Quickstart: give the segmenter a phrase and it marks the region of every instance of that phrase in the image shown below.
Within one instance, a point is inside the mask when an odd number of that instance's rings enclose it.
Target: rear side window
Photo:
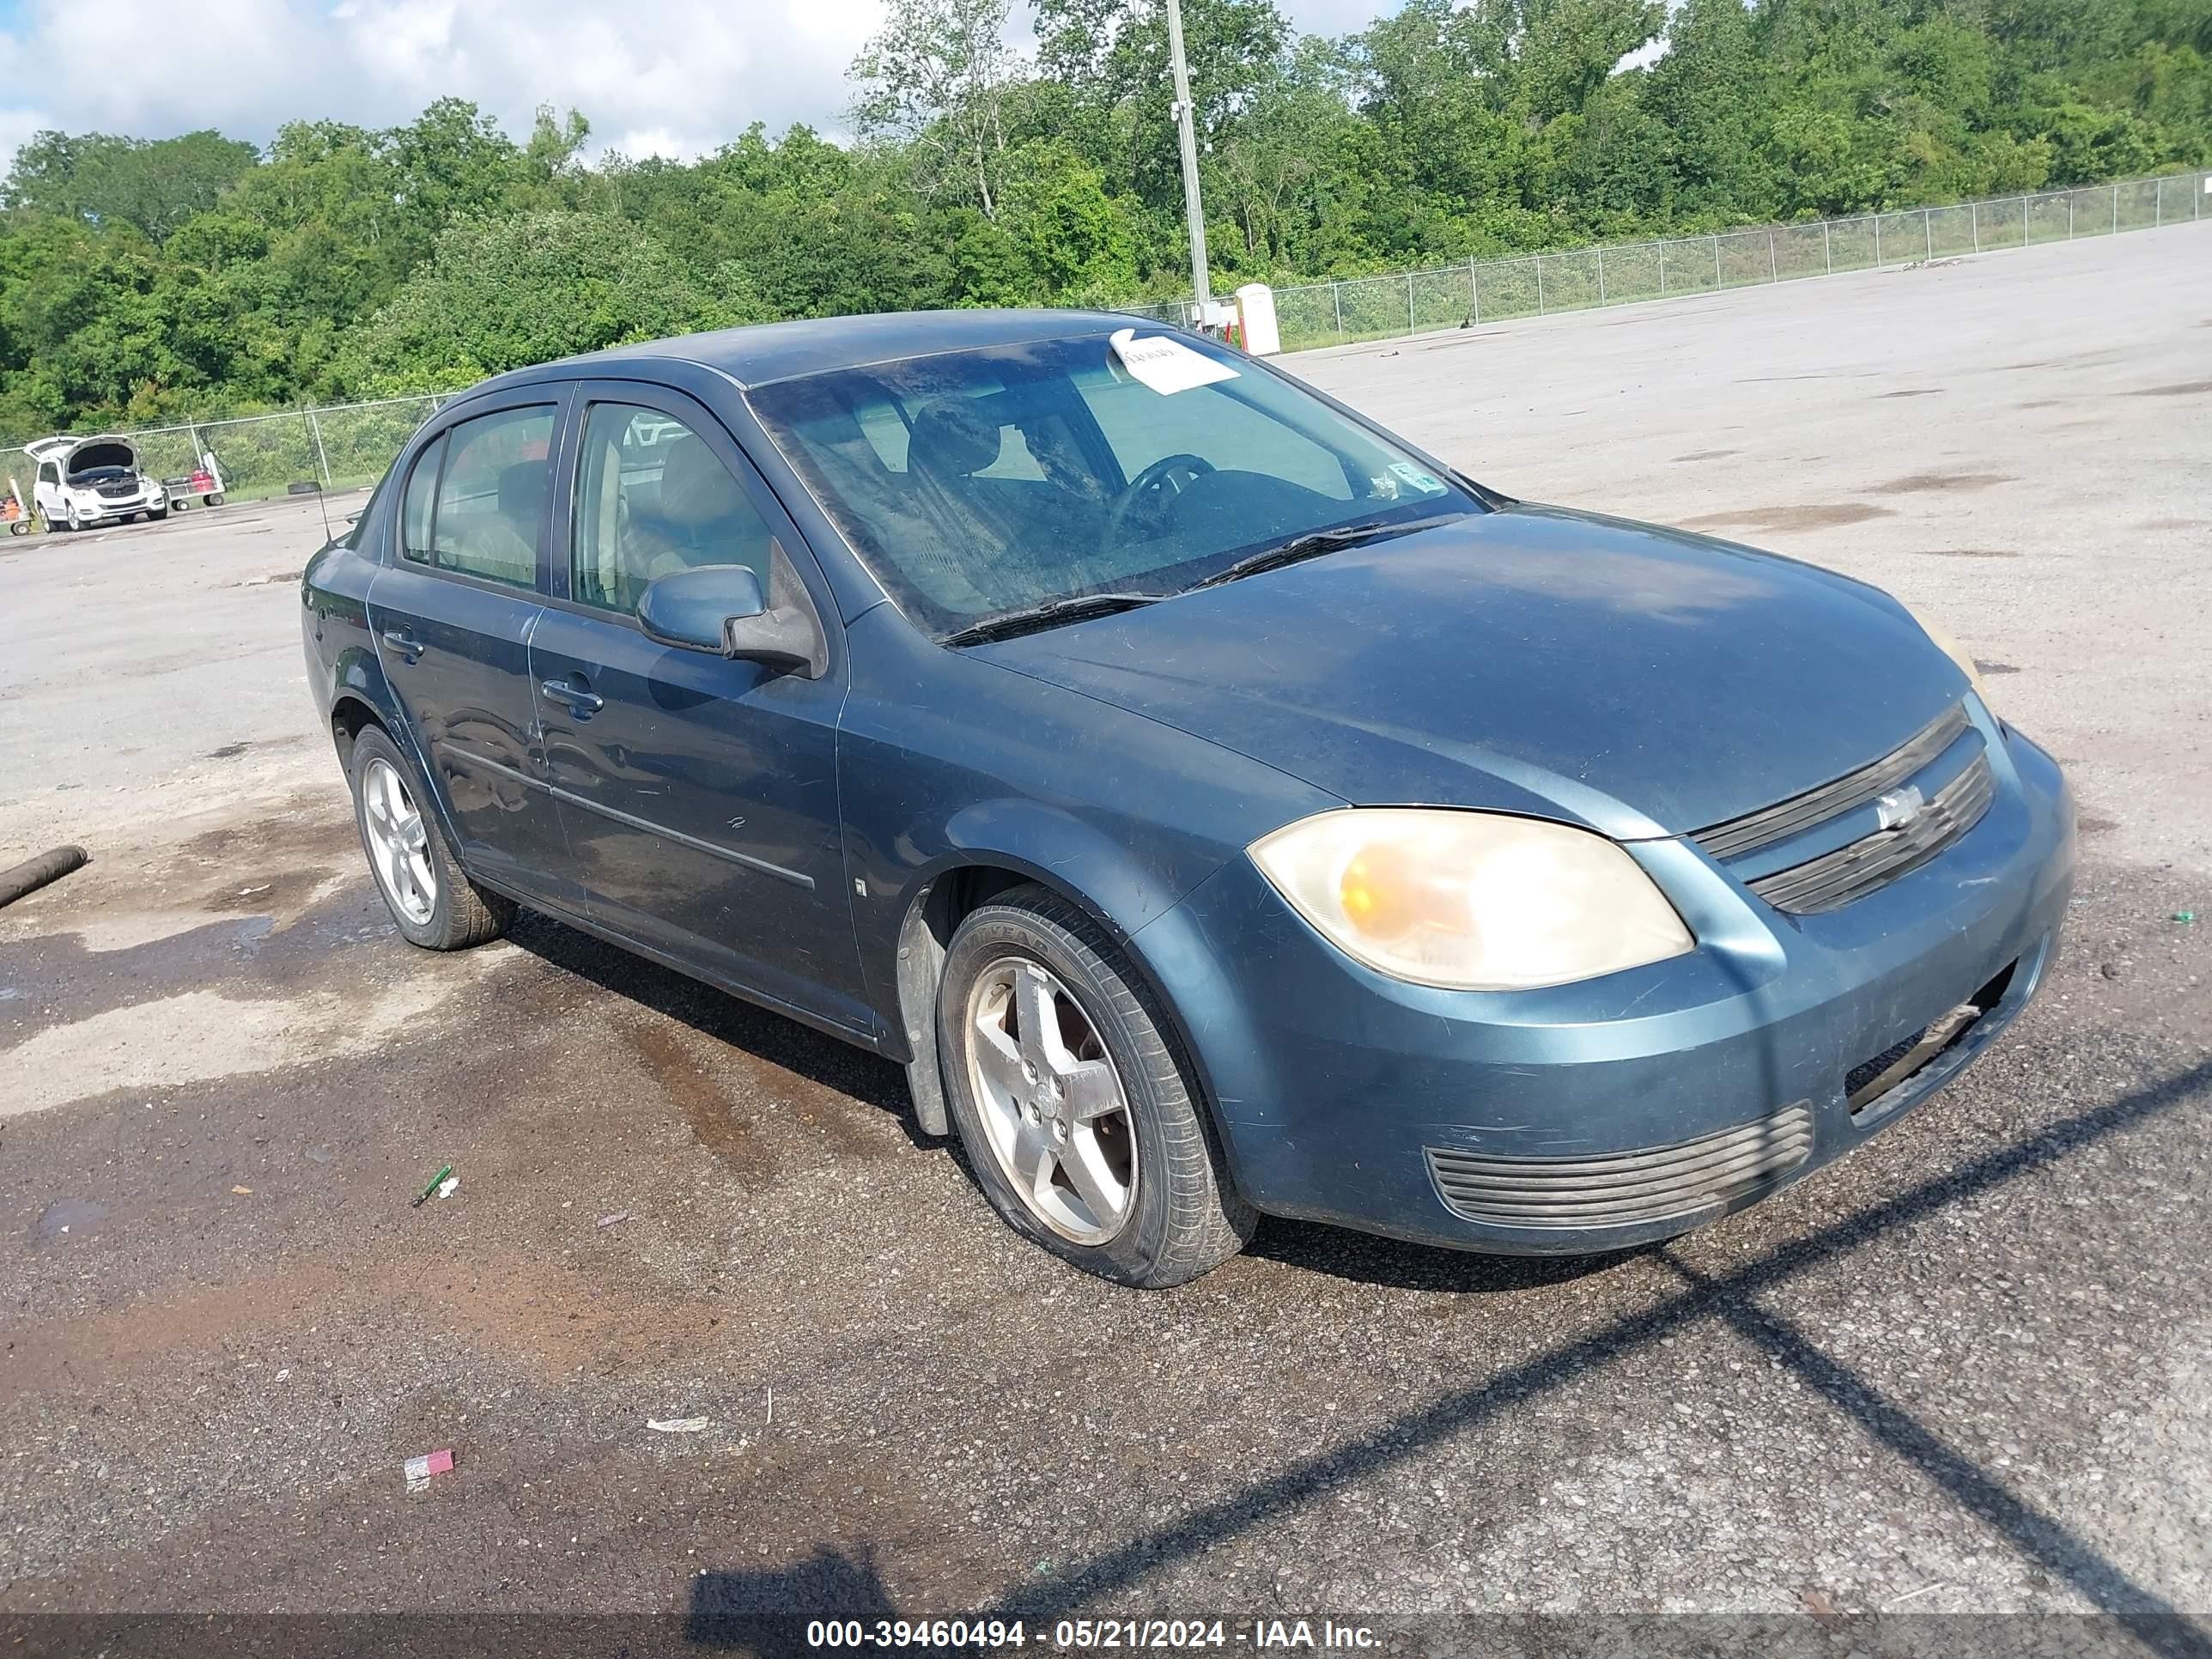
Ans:
[[[431,532],[432,562],[439,568],[522,587],[535,586],[550,475],[555,409],[545,405],[488,415],[459,423],[446,434],[447,455],[439,483]]]
[[[447,442],[442,435],[422,453],[410,474],[403,501],[401,547],[404,557],[418,564],[429,562],[432,516],[439,472]]]

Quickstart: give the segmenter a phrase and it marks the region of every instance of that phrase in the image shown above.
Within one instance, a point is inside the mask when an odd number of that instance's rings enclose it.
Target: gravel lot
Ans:
[[[1999,707],[2067,763],[2081,799],[2086,860],[2066,951],[2038,1005],[1981,1066],[1875,1146],[1769,1205],[1647,1253],[1541,1265],[1452,1255],[1272,1223],[1249,1255],[1185,1291],[1143,1297],[1075,1276],[1000,1227],[945,1148],[915,1140],[898,1070],[538,920],[488,950],[441,959],[401,943],[375,899],[301,670],[295,577],[322,532],[313,505],[245,506],[109,534],[0,543],[0,865],[72,839],[96,861],[0,915],[0,1633],[46,1611],[733,1611],[1335,1613],[2103,1610],[2212,1612],[2212,793],[2205,647],[2212,607],[2212,223],[2118,240],[1310,355],[1293,368],[1508,491],[1707,529],[1872,578],[1944,620],[1984,661]],[[458,1466],[410,1496],[402,1461],[450,1445]],[[407,1201],[447,1162],[459,1191],[416,1209]]]

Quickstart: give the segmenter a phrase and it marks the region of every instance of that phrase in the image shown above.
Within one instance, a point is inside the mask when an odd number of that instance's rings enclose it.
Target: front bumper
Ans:
[[[1282,902],[1248,860],[1234,860],[1137,936],[1137,945],[1181,1014],[1242,1194],[1262,1210],[1449,1246],[1515,1254],[1574,1254],[1638,1245],[1686,1231],[1768,1196],[1896,1122],[1976,1059],[2027,1005],[2054,955],[2074,874],[2074,809],[2058,768],[2033,744],[1991,723],[1985,727],[1999,788],[1982,821],[1935,860],[1838,911],[1793,917],[1767,907],[1686,840],[1629,845],[1689,921],[1699,945],[1691,955],[1575,985],[1520,993],[1459,993],[1402,984],[1366,971],[1328,945]],[[1869,1066],[1978,996],[1981,1012],[1909,1074],[1866,1095]]]
[[[103,500],[89,504],[81,503],[77,511],[81,521],[87,524],[126,520],[137,514],[166,511],[168,504],[165,493],[149,498],[125,501]]]

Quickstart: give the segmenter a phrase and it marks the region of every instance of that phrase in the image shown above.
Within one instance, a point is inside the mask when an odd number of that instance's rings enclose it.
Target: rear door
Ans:
[[[563,468],[561,558],[551,601],[530,643],[549,769],[592,918],[699,972],[855,1030],[870,1031],[844,882],[836,787],[836,721],[845,685],[836,614],[804,543],[726,431],[702,406],[666,388],[611,381],[580,388],[573,464]],[[655,577],[702,564],[748,563],[768,592],[773,560],[788,558],[832,635],[830,672],[820,678],[654,643],[635,616],[639,595]]]
[[[539,392],[536,400],[493,409],[456,422],[415,457],[400,501],[392,556],[369,588],[368,611],[380,661],[451,810],[462,860],[471,872],[520,894],[575,904],[558,811],[546,787],[535,726],[537,697],[529,674],[528,641],[543,612],[553,463],[563,406]]]

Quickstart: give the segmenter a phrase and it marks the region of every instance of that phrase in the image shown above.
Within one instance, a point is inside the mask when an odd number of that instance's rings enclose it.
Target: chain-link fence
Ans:
[[[1399,337],[1510,319],[1932,261],[1936,259],[2153,228],[2212,216],[2212,173],[2201,172],[1950,205],[1483,261],[1389,275],[1277,288],[1273,296],[1285,350]],[[1189,325],[1193,307],[1188,301],[1121,308],[1178,327]]]
[[[122,433],[137,450],[141,471],[151,477],[168,480],[189,477],[204,453],[215,455],[226,494],[234,499],[251,499],[285,494],[295,486],[311,485],[326,491],[358,488],[377,481],[406,440],[451,393],[418,395],[350,404],[192,422]],[[35,464],[20,446],[0,449],[0,477],[20,489],[27,508],[31,505]]]

